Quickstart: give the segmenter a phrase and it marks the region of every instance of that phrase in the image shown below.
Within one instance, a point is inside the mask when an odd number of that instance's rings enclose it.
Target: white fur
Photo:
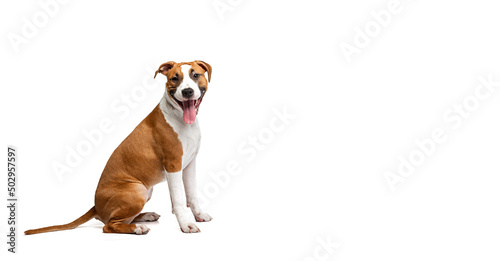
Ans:
[[[182,144],[183,149],[182,164],[182,169],[184,169],[196,156],[198,152],[200,144],[201,135],[199,126],[197,118],[193,124],[186,124],[183,119],[183,114],[182,109],[178,107],[173,106],[177,104],[169,97],[167,93],[165,93],[164,96],[160,102],[160,108],[163,113],[165,119],[169,125],[173,128]]]
[[[194,223],[193,216],[190,215],[185,207],[188,203],[197,221],[209,221],[212,219],[208,214],[204,213],[199,206],[196,192],[195,167],[195,159],[199,149],[201,135],[199,125],[197,120],[192,124],[186,124],[183,120],[182,111],[170,97],[166,92],[160,103],[160,108],[166,121],[174,130],[177,134],[183,148],[182,165],[182,171],[172,173],[166,172],[165,173],[169,188],[171,199],[173,212],[176,216],[182,232],[191,233],[199,232],[198,228]],[[183,189],[185,187],[186,197],[183,197]],[[192,88],[198,91],[199,88]],[[186,205],[186,199],[188,200]]]
[[[134,230],[135,234],[139,235],[146,234],[148,233],[150,229],[145,225],[141,224],[136,224],[136,229]]]
[[[187,207],[191,208],[191,210],[196,220],[196,221],[205,222],[212,220],[211,216],[206,213],[204,213],[199,205],[197,194],[196,177],[196,157],[183,171],[183,180],[186,196],[187,203]]]
[[[142,217],[138,219],[134,219],[134,222],[146,222],[157,221],[160,217],[160,215],[154,212],[146,212]]]
[[[195,224],[193,218],[185,208],[185,202],[183,197],[182,174],[179,170],[179,172],[169,173],[167,171],[167,180],[170,194],[172,203],[172,208],[180,227],[183,232],[188,233],[199,232],[199,230]]]
[[[201,94],[201,92],[197,84],[192,80],[190,76],[189,71],[191,69],[191,65],[181,65],[181,70],[183,74],[183,80],[177,89],[175,94],[174,95],[175,98],[180,101],[184,101],[188,99],[182,97],[182,90],[186,89],[187,88],[192,88],[194,91],[193,96],[189,99],[196,99],[200,98]]]

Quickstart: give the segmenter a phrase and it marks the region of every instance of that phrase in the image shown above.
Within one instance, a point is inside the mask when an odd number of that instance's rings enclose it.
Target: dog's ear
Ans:
[[[208,74],[208,82],[210,82],[211,78],[212,68],[209,64],[203,61],[198,60],[194,61],[194,62],[205,70]]]
[[[154,78],[155,78],[158,73],[160,73],[166,76],[167,71],[171,69],[175,64],[175,62],[171,61],[164,63],[161,65],[160,65],[158,69],[155,73]]]

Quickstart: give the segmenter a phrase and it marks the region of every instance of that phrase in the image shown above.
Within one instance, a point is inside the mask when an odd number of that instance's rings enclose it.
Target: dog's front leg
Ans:
[[[193,233],[200,232],[199,228],[194,224],[194,220],[185,207],[186,205],[183,195],[183,189],[182,174],[180,170],[179,172],[169,173],[167,171],[167,180],[171,198],[172,204],[173,213],[175,214],[182,232],[189,233]]]
[[[187,202],[187,207],[191,207],[190,208],[197,222],[207,222],[213,219],[212,217],[206,213],[203,212],[199,204],[197,196],[196,173],[196,159],[195,157],[183,171],[183,179]]]

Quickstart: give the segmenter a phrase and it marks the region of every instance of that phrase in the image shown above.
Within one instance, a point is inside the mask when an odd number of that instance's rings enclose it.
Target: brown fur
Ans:
[[[37,229],[29,230],[25,231],[25,235],[29,235],[47,232],[66,230],[75,228],[84,223],[95,217],[96,214],[94,206],[89,211],[82,216],[76,220],[70,223],[63,225],[59,225],[53,226]]]
[[[164,116],[158,105],[132,132],[115,150],[110,157],[104,169],[98,184],[95,195],[95,206],[80,218],[68,224],[48,227],[25,231],[26,235],[70,229],[77,227],[95,217],[104,223],[103,231],[107,233],[113,232],[118,233],[133,233],[137,226],[131,223],[140,215],[144,205],[149,199],[154,185],[163,181],[165,176],[161,173],[165,169],[168,173],[182,171],[182,156],[183,152],[181,143],[172,127],[165,121]],[[170,62],[162,64],[155,75],[159,72],[167,76],[167,93],[169,88],[177,88],[170,80],[176,73],[181,77],[185,77],[180,70],[180,64],[191,64],[194,71],[200,74],[198,86],[207,86],[206,80],[203,74],[207,70],[209,81],[211,76],[211,66],[201,60],[188,63],[178,63]]]
[[[212,67],[207,63],[202,61],[198,61],[190,62],[176,63],[171,61],[160,65],[159,69],[155,72],[155,76],[160,73],[166,76],[168,80],[166,84],[167,93],[171,96],[170,91],[175,90],[181,83],[184,76],[181,70],[181,66],[187,64],[191,65],[191,70],[201,75],[198,79],[193,79],[192,74],[187,77],[190,77],[197,83],[199,87],[204,87],[208,89],[208,83],[211,79]],[[172,81],[172,78],[177,75],[179,81]],[[204,75],[205,72],[207,72],[208,78],[208,82]]]

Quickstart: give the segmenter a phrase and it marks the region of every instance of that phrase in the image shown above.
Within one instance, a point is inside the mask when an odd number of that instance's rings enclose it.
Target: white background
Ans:
[[[198,160],[199,190],[217,183],[209,173],[221,173],[232,161],[240,164],[240,173],[213,190],[205,210],[215,219],[198,225],[203,232],[196,234],[182,234],[171,211],[166,183],[158,184],[145,210],[162,214],[159,221],[147,225],[152,229],[146,236],[103,234],[101,222],[93,220],[74,230],[29,236],[18,234],[18,255],[7,253],[6,236],[1,236],[1,260],[30,260],[47,257],[57,260],[80,257],[126,259],[151,257],[174,260],[498,260],[500,239],[499,146],[500,87],[465,118],[458,129],[443,119],[444,113],[473,96],[480,77],[500,81],[500,47],[498,5],[491,1],[399,1],[399,12],[393,14],[385,26],[373,27],[368,44],[347,60],[341,49],[342,42],[353,45],[359,31],[377,21],[372,14],[388,9],[389,0],[321,1],[229,1],[235,6],[220,15],[211,1],[70,1],[58,7],[36,34],[15,49],[7,35],[22,35],[24,25],[45,10],[35,1],[5,1],[0,5],[1,43],[1,146],[16,145],[19,152],[18,230],[71,222],[92,207],[95,188],[101,172],[111,152],[156,105],[163,94],[164,77],[149,81],[155,85],[126,117],[111,106],[140,86],[162,62],[204,60],[213,66],[212,80],[198,116],[202,130],[202,145]],[[389,171],[396,173],[401,157],[406,158],[418,148],[413,141],[428,139],[436,128],[444,130],[447,138],[392,192],[383,174]],[[102,119],[110,119],[114,127],[71,172],[58,177],[51,164],[65,162],[68,147],[73,148],[86,139],[82,132],[97,128]],[[250,148],[249,141],[268,131],[277,111],[285,110],[294,117],[281,131],[272,133],[253,158],[238,151],[238,147]],[[0,233],[7,234],[7,208],[1,207]],[[321,248],[320,240],[338,243],[330,253]],[[3,173],[0,188],[6,192],[6,177]]]

